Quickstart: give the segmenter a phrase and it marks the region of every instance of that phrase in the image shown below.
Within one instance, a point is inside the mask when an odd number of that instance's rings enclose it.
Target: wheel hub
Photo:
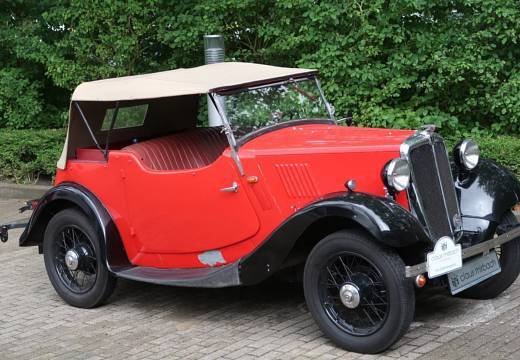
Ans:
[[[360,301],[360,295],[359,290],[355,285],[351,284],[344,284],[340,289],[339,293],[341,302],[348,308],[350,309],[354,309],[355,308],[359,305]]]
[[[65,258],[65,263],[68,269],[72,271],[74,271],[78,269],[79,265],[79,261],[80,257],[78,253],[73,249],[66,251]]]

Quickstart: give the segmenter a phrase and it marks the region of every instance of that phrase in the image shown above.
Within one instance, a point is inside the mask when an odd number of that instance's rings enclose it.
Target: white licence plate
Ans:
[[[452,272],[447,275],[448,277],[451,293],[456,294],[491,277],[496,274],[500,273],[501,269],[497,255],[494,251],[490,251],[488,254],[474,259],[466,263],[459,269]]]

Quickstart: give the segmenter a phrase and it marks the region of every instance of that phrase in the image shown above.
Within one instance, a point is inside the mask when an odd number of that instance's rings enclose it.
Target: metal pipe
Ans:
[[[211,64],[224,62],[225,55],[224,38],[222,35],[204,35],[204,44],[205,64]],[[208,104],[208,118],[209,126],[222,126],[223,124],[217,110],[212,102],[208,96],[207,102]],[[224,108],[223,104],[220,104],[222,109]]]
[[[206,64],[210,64],[224,62],[225,53],[224,40],[222,35],[205,35],[204,40],[205,60]]]

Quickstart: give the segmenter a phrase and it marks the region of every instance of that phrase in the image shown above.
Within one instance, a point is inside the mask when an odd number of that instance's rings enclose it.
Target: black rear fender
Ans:
[[[102,254],[110,270],[114,270],[130,266],[130,263],[127,257],[117,228],[108,212],[97,197],[84,187],[80,185],[72,183],[63,183],[51,189],[39,200],[38,205],[34,211],[25,230],[22,234],[19,241],[21,246],[41,246],[47,225],[52,217],[58,212],[67,208],[74,207],[82,211],[88,218],[92,220],[101,240]]]

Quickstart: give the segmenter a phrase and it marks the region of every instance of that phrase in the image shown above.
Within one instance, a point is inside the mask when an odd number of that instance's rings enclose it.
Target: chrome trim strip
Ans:
[[[401,144],[400,149],[401,157],[407,160],[410,165],[411,169],[411,185],[407,191],[409,200],[412,196],[410,193],[412,189],[414,194],[417,201],[418,209],[421,213],[420,215],[425,221],[428,232],[431,237],[431,225],[425,215],[424,209],[420,200],[417,196],[418,192],[416,186],[415,187],[416,180],[414,172],[412,169],[411,163],[409,155],[412,149],[416,147],[424,145],[430,141],[428,135],[423,132],[417,132],[408,138]],[[420,217],[415,208],[411,206],[412,213],[417,217]]]
[[[209,93],[208,95],[216,109],[222,120],[224,127],[224,132],[227,138],[230,145],[231,153],[233,159],[236,164],[238,169],[241,176],[245,175],[242,164],[238,155],[237,146],[236,140],[234,136],[228,120],[225,114],[225,112],[221,105],[220,99],[220,95],[213,93]]]
[[[473,256],[483,254],[498,246],[502,245],[512,240],[520,239],[520,226],[518,226],[508,232],[501,235],[497,237],[481,243],[469,247],[462,250],[462,259],[466,259]],[[427,272],[427,264],[428,263],[424,262],[419,264],[409,266],[405,266],[405,276],[408,278],[423,274]]]
[[[453,229],[454,234],[461,232],[462,228],[461,211],[459,203],[457,199],[456,203],[457,209],[457,213],[459,217],[460,222],[459,226]],[[443,140],[445,150],[448,161],[449,161],[449,154],[446,145],[443,138],[440,135],[436,134],[436,135]],[[454,180],[453,175],[450,168],[449,174],[453,183],[455,183],[455,178]],[[456,196],[456,192],[454,189],[455,193],[455,198]],[[450,222],[451,224],[451,219]],[[455,225],[457,224],[452,224]],[[456,237],[455,238],[457,241]]]
[[[437,134],[431,134],[430,136],[432,151],[435,162],[435,167],[437,171],[436,173],[443,199],[443,203],[445,210],[445,212],[451,232],[450,236],[454,237],[454,231],[452,221],[450,218],[450,216],[445,193],[442,180],[440,176],[439,163],[437,159],[437,155],[435,151],[435,147],[434,140],[435,137],[440,138],[443,143],[443,139]],[[459,217],[460,215],[460,210],[459,212]],[[450,173],[451,175],[451,170]]]
[[[330,117],[331,120],[334,121],[335,124],[338,124],[337,123],[332,105],[328,102],[322,90],[321,85],[317,77],[315,75],[314,78],[316,84],[322,100]]]

